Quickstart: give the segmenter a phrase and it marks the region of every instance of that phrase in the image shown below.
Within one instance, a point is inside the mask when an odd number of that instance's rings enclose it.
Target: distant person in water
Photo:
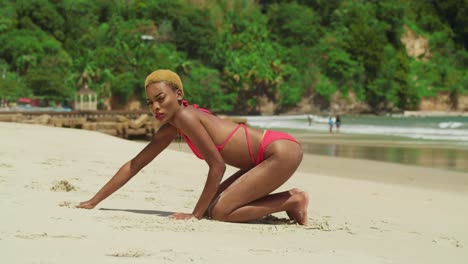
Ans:
[[[308,123],[309,126],[311,126],[312,122],[312,117],[309,113],[309,115],[307,115]]]
[[[340,131],[341,122],[340,117],[341,116],[337,115],[335,121],[336,128],[336,132],[339,133]]]
[[[329,128],[329,133],[332,133],[333,131],[333,123],[334,125],[332,117],[330,115],[328,120]]]
[[[259,219],[270,214],[283,211],[293,220],[302,225],[308,225],[307,209],[308,205],[308,194],[296,188],[280,192],[272,193],[284,184],[295,172],[303,158],[303,151],[298,141],[286,133],[270,130],[261,130],[216,117],[207,110],[194,105],[190,105],[184,99],[185,94],[181,80],[177,74],[168,70],[157,70],[147,76],[145,83],[146,100],[150,111],[161,125],[149,144],[132,159],[125,163],[115,174],[90,200],[81,203],[76,207],[91,209],[120,188],[163,151],[179,134],[183,137],[196,156],[205,160],[208,166],[208,173],[203,190],[192,212],[182,213],[173,213],[169,218],[178,219],[200,219],[204,217],[227,222],[247,222]],[[227,165],[235,167],[239,170],[222,182]],[[178,190],[173,190],[175,196]],[[178,176],[175,171],[173,177]]]

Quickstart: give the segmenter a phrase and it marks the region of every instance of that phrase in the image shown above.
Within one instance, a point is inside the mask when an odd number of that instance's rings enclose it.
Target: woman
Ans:
[[[264,131],[251,128],[218,118],[207,110],[190,105],[183,99],[184,93],[182,82],[177,74],[168,70],[157,70],[146,77],[145,84],[147,103],[154,117],[161,123],[161,127],[155,134],[151,142],[138,154],[132,159],[124,164],[110,180],[90,200],[81,203],[76,207],[91,209],[125,184],[169,145],[179,133],[183,136],[196,156],[205,160],[209,167],[208,175],[204,188],[192,213],[174,213],[170,217],[176,219],[201,219],[204,215],[216,220],[230,222],[246,222],[258,219],[273,213],[285,211],[291,219],[302,225],[308,225],[307,211],[309,195],[296,188],[288,191],[270,194],[288,180],[296,170],[302,160],[302,150],[300,145],[294,138],[287,134],[270,130]],[[221,183],[227,165],[239,168],[237,172]]]

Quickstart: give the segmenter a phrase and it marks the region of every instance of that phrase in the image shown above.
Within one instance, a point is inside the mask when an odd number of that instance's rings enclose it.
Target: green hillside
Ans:
[[[458,97],[468,92],[468,0],[385,0],[381,1],[339,0],[272,1],[174,0],[146,1],[140,0],[0,0],[0,98],[15,100],[20,97],[32,97],[56,100],[72,100],[76,92],[86,84],[98,93],[101,108],[111,98],[115,105],[123,106],[130,98],[144,99],[143,81],[146,75],[157,68],[171,69],[181,74],[189,101],[222,113],[258,114],[260,97],[275,102],[277,114],[295,107],[303,97],[311,97],[324,110],[328,108],[330,98],[335,95],[345,98],[351,95],[375,112],[418,109],[421,98],[448,94],[453,108],[457,109]],[[423,54],[411,57],[401,39],[409,31],[428,42]]]

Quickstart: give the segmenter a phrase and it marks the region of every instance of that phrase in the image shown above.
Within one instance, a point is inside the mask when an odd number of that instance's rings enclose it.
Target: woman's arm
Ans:
[[[208,176],[202,193],[193,211],[192,215],[198,219],[202,218],[209,205],[217,191],[226,169],[225,163],[222,157],[216,148],[215,144],[206,130],[198,116],[194,113],[189,111],[181,111],[175,120],[176,124],[192,142],[200,152],[209,166]],[[187,218],[185,214],[175,214],[173,217],[177,219],[182,219]]]
[[[99,203],[124,185],[144,167],[150,162],[163,150],[169,145],[177,134],[177,129],[170,125],[165,125],[160,128],[154,136],[151,142],[138,154],[131,160],[125,163],[109,181],[88,201],[80,203],[77,207],[80,208],[92,209]]]

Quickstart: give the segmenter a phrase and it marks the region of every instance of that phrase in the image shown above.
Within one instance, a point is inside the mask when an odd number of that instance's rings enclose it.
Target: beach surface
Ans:
[[[309,227],[298,226],[286,220],[286,214],[282,213],[251,223],[242,224],[226,223],[206,219],[181,221],[166,218],[174,212],[191,212],[202,190],[207,173],[207,164],[186,151],[185,144],[173,144],[123,187],[92,210],[74,208],[78,203],[89,199],[103,186],[124,163],[135,156],[145,145],[92,131],[0,122],[0,204],[2,211],[0,230],[0,262],[5,263],[256,263],[395,263],[464,263],[468,260],[468,173],[363,160],[306,155],[298,171],[279,191],[297,187],[309,192]],[[235,172],[234,168],[228,167],[225,177]]]

